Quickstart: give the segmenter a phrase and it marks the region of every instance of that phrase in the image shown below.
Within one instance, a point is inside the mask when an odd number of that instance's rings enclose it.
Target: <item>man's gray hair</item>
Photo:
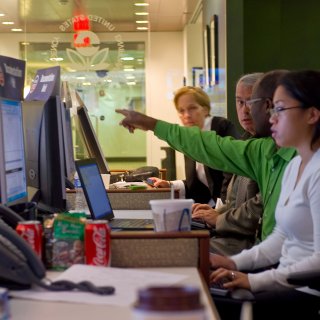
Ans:
[[[242,76],[241,77],[238,81],[237,84],[241,83],[242,84],[246,87],[253,87],[256,82],[262,77],[264,73],[260,72],[255,72],[257,73],[246,74]]]

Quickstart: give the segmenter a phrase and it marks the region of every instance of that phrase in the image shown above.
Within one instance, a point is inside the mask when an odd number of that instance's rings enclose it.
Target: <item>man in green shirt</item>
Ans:
[[[277,81],[286,71],[278,71],[267,72],[257,83],[253,90],[252,99],[246,102],[249,105],[256,130],[257,138],[246,140],[236,140],[230,137],[220,137],[213,131],[202,131],[195,127],[189,128],[167,123],[144,115],[133,111],[123,110],[116,110],[125,116],[121,124],[132,132],[137,128],[144,130],[152,130],[157,137],[165,141],[173,148],[183,153],[189,157],[210,167],[224,171],[231,172],[238,175],[245,176],[257,181],[262,197],[264,208],[262,227],[262,240],[266,238],[272,231],[275,224],[274,213],[281,187],[281,182],[284,171],[288,163],[296,154],[295,149],[285,148],[278,148],[273,140],[270,136],[269,110],[273,107],[272,102],[273,94],[277,85]]]

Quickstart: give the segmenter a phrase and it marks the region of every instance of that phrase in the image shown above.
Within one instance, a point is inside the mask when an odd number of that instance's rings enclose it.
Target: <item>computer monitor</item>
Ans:
[[[79,96],[77,94],[77,97],[79,104],[77,108],[78,123],[80,128],[80,132],[82,137],[89,156],[89,158],[94,158],[97,163],[99,168],[100,174],[106,174],[110,173],[110,171],[107,162],[103,153],[90,119],[87,108],[86,107]]]
[[[23,117],[25,136],[27,181],[29,196],[38,203],[38,207],[40,211],[51,212],[61,212],[66,210],[65,170],[65,161],[64,157],[62,116],[64,108],[59,96],[49,98],[46,102],[40,101],[23,101]]]
[[[24,145],[23,124],[21,102],[2,98],[0,98],[0,168],[1,190],[1,203],[9,206],[10,205],[26,202],[28,198],[26,180],[25,152]]]
[[[72,123],[70,110],[72,109],[72,103],[71,96],[68,84],[65,80],[64,82],[63,80],[61,88],[61,99],[63,104],[62,113],[63,142],[64,154],[65,163],[65,167],[66,187],[73,187],[72,180],[73,182],[75,171],[76,171],[74,157],[74,152],[72,134]]]

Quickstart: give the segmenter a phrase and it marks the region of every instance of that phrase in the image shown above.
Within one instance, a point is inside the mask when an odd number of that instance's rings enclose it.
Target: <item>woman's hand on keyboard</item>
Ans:
[[[219,268],[211,273],[210,278],[210,283],[222,285],[223,288],[232,290],[236,288],[238,288],[251,289],[247,274],[238,271],[234,271],[223,268]]]

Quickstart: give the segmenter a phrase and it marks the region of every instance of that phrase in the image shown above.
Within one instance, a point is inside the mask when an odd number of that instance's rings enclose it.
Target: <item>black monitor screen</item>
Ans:
[[[2,143],[3,147],[1,151],[2,154],[4,174],[2,174],[1,193],[2,197],[1,202],[10,205],[16,203],[27,201],[27,193],[25,161],[25,155],[24,142],[23,127],[21,103],[17,101],[5,99],[1,99],[0,102],[1,110],[0,108],[1,116],[1,129]]]
[[[56,97],[50,97],[48,101],[44,102],[38,101],[25,101],[23,104],[23,112],[25,135],[27,174],[27,180],[30,196],[33,200],[38,202],[38,209],[50,212],[60,212],[66,210],[65,174],[65,170],[63,140],[62,115],[63,107],[59,96]]]
[[[110,201],[104,186],[103,181],[101,177],[100,172],[95,159],[86,159],[84,160],[80,160],[76,162],[77,171],[83,188],[86,195],[86,199],[93,219],[106,219],[111,220],[114,216]]]
[[[90,158],[94,158],[98,164],[99,170],[101,174],[106,174],[110,173],[108,165],[103,153],[99,142],[91,123],[87,108],[82,103],[77,109],[78,121],[79,119],[80,132],[88,152]]]

